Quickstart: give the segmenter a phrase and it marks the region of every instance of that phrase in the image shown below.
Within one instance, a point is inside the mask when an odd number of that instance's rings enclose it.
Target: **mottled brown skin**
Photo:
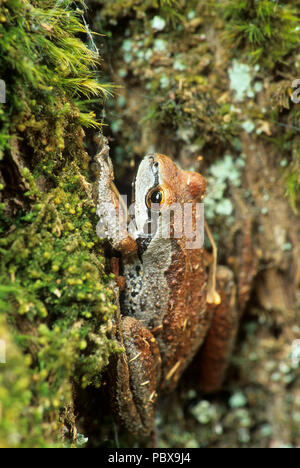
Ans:
[[[138,247],[140,238],[134,239],[127,233],[124,225],[121,230],[121,235],[116,240],[110,239],[112,246],[122,253],[122,261],[123,279],[117,277],[117,284],[122,290],[121,311],[116,318],[117,332],[116,337],[126,352],[114,358],[111,369],[114,406],[121,422],[130,432],[147,435],[153,430],[154,412],[158,391],[170,391],[175,388],[182,373],[204,342],[202,359],[198,369],[204,390],[213,391],[221,384],[236,332],[237,324],[231,275],[228,282],[228,269],[223,267],[222,274],[218,271],[217,285],[222,288],[220,305],[207,304],[207,275],[203,248],[187,249],[186,239],[184,234],[178,239],[172,238],[164,239],[155,234],[148,245],[141,251]],[[147,222],[147,208],[144,195],[157,188],[163,193],[163,200],[159,208],[161,213],[174,203],[191,203],[195,214],[195,202],[201,202],[204,197],[206,187],[205,180],[200,174],[180,170],[167,156],[156,154],[145,157],[140,166],[136,182],[136,219]],[[99,184],[99,195],[101,200],[106,197],[118,208],[118,201],[115,192],[107,190],[113,179],[112,169],[108,170],[107,158],[102,156],[98,158],[101,170],[101,176]],[[119,268],[114,263],[114,272]],[[227,307],[231,307],[231,313],[227,312]],[[98,212],[101,219],[100,208]]]
[[[211,320],[211,314],[209,310],[206,306],[206,274],[203,263],[202,249],[190,250],[183,251],[181,245],[181,241],[177,241],[172,254],[172,262],[166,274],[169,287],[171,292],[168,307],[168,313],[163,321],[162,340],[168,343],[168,349],[167,358],[164,363],[163,374],[163,379],[161,383],[161,389],[170,391],[175,387],[180,376],[191,360],[205,336]]]

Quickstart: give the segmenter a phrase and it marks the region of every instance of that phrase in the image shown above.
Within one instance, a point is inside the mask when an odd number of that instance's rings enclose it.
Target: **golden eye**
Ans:
[[[163,190],[159,187],[155,187],[148,192],[146,199],[146,204],[149,209],[151,208],[153,204],[157,205],[161,205],[164,201],[164,194]]]

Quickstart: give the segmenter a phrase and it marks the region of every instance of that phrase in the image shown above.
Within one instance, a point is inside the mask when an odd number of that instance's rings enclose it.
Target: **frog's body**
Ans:
[[[109,220],[110,228],[105,233],[114,249],[122,253],[121,267],[124,280],[121,296],[121,316],[116,318],[118,331],[117,338],[125,349],[125,353],[115,358],[114,367],[115,382],[114,389],[114,399],[117,412],[124,425],[132,432],[149,433],[153,427],[155,404],[158,390],[172,390],[207,336],[203,359],[214,364],[208,375],[208,379],[205,383],[205,366],[200,369],[204,386],[211,389],[221,381],[236,329],[235,314],[224,314],[224,297],[219,321],[215,316],[218,306],[207,302],[207,279],[203,246],[196,243],[194,248],[187,248],[187,239],[184,229],[179,236],[174,234],[175,221],[172,217],[169,237],[162,236],[165,221],[164,214],[174,204],[180,207],[189,204],[195,217],[192,224],[204,214],[195,208],[204,198],[206,185],[205,180],[200,174],[181,170],[166,156],[158,154],[146,156],[140,164],[135,184],[135,213],[136,229],[132,235],[127,230],[125,213],[117,215],[122,227],[116,232],[116,220],[119,204],[116,191],[112,189],[113,173],[111,164],[104,150],[97,156],[100,169],[98,214],[100,219],[99,236],[103,236],[103,225]],[[157,214],[155,227],[149,236],[150,210],[154,206]],[[231,286],[228,291],[234,311],[233,295]],[[213,333],[208,333],[213,319],[215,324]],[[105,203],[114,208],[110,212],[104,207]]]
[[[121,304],[121,308],[123,316],[131,316],[138,320],[153,333],[158,345],[162,361],[162,373],[161,388],[172,389],[176,384],[178,379],[195,354],[202,342],[210,322],[211,312],[206,306],[206,274],[204,268],[201,249],[187,251],[183,257],[182,248],[176,239],[161,239],[157,245],[151,243],[140,260],[137,255],[125,260],[124,271],[125,283],[124,298]]]

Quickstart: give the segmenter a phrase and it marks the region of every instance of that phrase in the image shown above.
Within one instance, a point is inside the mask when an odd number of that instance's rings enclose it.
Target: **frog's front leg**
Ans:
[[[161,366],[160,351],[153,335],[141,322],[131,317],[121,317],[118,312],[115,317],[116,325],[116,338],[125,351],[121,354],[112,357],[109,372],[111,384],[111,390],[115,411],[123,425],[132,433],[149,434],[153,428],[154,420],[154,412],[157,395],[156,391],[160,380]],[[124,255],[129,255],[137,251],[137,243],[130,235],[127,229],[127,210],[113,182],[114,176],[112,163],[109,157],[109,148],[105,138],[101,147],[95,159],[98,167],[98,183],[96,196],[97,200],[97,213],[99,220],[97,227],[97,236],[109,240],[111,247]],[[112,257],[111,262],[112,270],[116,276],[116,282],[120,289],[124,289],[124,279],[119,274],[119,260]]]
[[[149,435],[153,429],[154,423],[154,418],[155,404],[157,397],[157,388],[160,381],[161,369],[161,361],[160,352],[156,341],[152,333],[137,320],[131,317],[125,317],[120,319],[118,330],[118,340],[123,346],[126,352],[114,357],[111,370],[113,398],[113,403],[120,422],[132,433],[137,433],[140,435]]]
[[[113,249],[118,251],[123,254],[130,254],[137,251],[137,243],[130,235],[127,229],[127,225],[128,217],[127,208],[114,183],[114,175],[112,163],[109,154],[109,147],[107,143],[107,139],[104,138],[95,159],[98,175],[97,193],[94,194],[97,201],[97,213],[99,220],[97,227],[97,234],[99,238],[103,238],[109,241]]]

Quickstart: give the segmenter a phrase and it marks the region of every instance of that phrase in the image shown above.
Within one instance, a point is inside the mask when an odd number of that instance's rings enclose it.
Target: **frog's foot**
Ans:
[[[149,330],[142,325],[139,321],[131,317],[124,317],[121,322],[120,327],[120,339],[126,351],[117,357],[115,364],[115,379],[112,383],[113,387],[113,403],[116,408],[116,411],[122,424],[129,432],[141,435],[149,435],[153,429],[154,421],[155,404],[157,397],[156,391],[160,380],[161,361],[159,348],[154,337]]]
[[[205,229],[211,244],[212,248],[212,258],[210,262],[207,289],[207,303],[210,304],[219,305],[221,302],[221,297],[217,291],[216,287],[217,265],[217,248],[210,230],[206,222],[205,223]]]
[[[236,304],[236,288],[234,283],[233,274],[231,270],[224,266],[218,266],[216,273],[216,282],[217,288],[220,293],[220,304],[212,304],[208,305],[213,309],[213,317],[211,325],[200,353],[200,385],[202,390],[207,393],[216,391],[221,386],[228,363],[234,344],[238,328],[238,314]]]

